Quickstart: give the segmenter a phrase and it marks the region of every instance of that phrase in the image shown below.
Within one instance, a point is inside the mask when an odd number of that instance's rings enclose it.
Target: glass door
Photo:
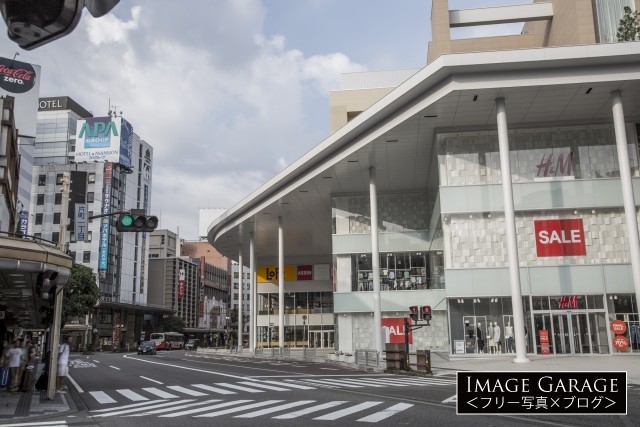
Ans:
[[[534,335],[536,350],[535,348],[537,354],[554,354],[554,342],[550,339],[552,335],[551,322],[551,318],[550,314],[534,314]],[[549,349],[549,353],[543,352],[543,347]],[[541,344],[541,336],[544,336],[543,341]]]
[[[588,320],[586,313],[578,313],[574,314],[570,314],[571,326],[571,330],[574,352],[576,354],[588,354],[592,353],[589,337],[590,337]]]
[[[572,354],[572,336],[569,324],[569,319],[567,314],[552,314],[553,339],[555,354]]]

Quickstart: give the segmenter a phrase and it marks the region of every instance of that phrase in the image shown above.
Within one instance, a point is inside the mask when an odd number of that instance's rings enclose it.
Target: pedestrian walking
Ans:
[[[18,389],[19,381],[19,371],[21,364],[21,360],[22,350],[20,347],[20,342],[17,338],[13,342],[13,346],[9,349],[7,353],[10,382],[8,389],[10,392],[14,392]]]
[[[67,335],[64,343],[60,345],[58,350],[57,383],[57,393],[66,393],[63,389],[64,385],[64,380],[68,373],[68,363],[69,359],[70,347],[72,343],[72,336]]]

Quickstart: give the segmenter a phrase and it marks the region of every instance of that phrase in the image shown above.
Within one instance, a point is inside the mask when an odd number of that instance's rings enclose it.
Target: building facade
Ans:
[[[506,354],[524,362],[527,354],[619,354],[639,352],[637,299],[640,292],[640,245],[637,232],[638,140],[640,73],[640,43],[615,43],[601,32],[614,27],[628,2],[557,1],[499,8],[450,11],[446,1],[436,0],[432,7],[433,37],[427,66],[419,70],[353,74],[343,78],[341,90],[331,96],[332,135],[212,224],[207,239],[224,255],[249,261],[254,288],[261,292],[260,267],[313,264],[329,259],[336,350],[347,352],[368,348],[383,352],[384,342],[404,342],[402,324],[411,306],[431,306],[433,318],[429,326],[410,332],[410,349],[425,348],[457,355]],[[524,21],[523,37],[493,38],[486,42],[447,40],[449,29],[455,26],[492,24]],[[274,288],[280,308],[291,288],[281,275],[275,275]],[[280,334],[294,321],[279,316]]]

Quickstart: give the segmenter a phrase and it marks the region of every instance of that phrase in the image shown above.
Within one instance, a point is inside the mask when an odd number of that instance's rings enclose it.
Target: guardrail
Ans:
[[[380,353],[375,350],[371,349],[359,349],[355,351],[355,364],[359,366],[378,367],[380,366],[381,357]]]

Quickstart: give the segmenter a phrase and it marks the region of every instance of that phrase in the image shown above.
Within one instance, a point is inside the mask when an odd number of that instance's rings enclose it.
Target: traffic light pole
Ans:
[[[104,214],[100,214],[91,216],[88,217],[89,220],[102,217],[119,215],[124,214],[129,214],[132,212],[128,211],[118,211],[116,212],[112,212]]]
[[[405,316],[404,321],[404,333],[405,355],[405,363],[404,363],[406,371],[411,371],[409,364],[410,360],[409,353],[409,342],[408,337],[409,331],[417,330],[425,326],[430,326],[429,321],[423,325],[409,325],[409,318]]]

